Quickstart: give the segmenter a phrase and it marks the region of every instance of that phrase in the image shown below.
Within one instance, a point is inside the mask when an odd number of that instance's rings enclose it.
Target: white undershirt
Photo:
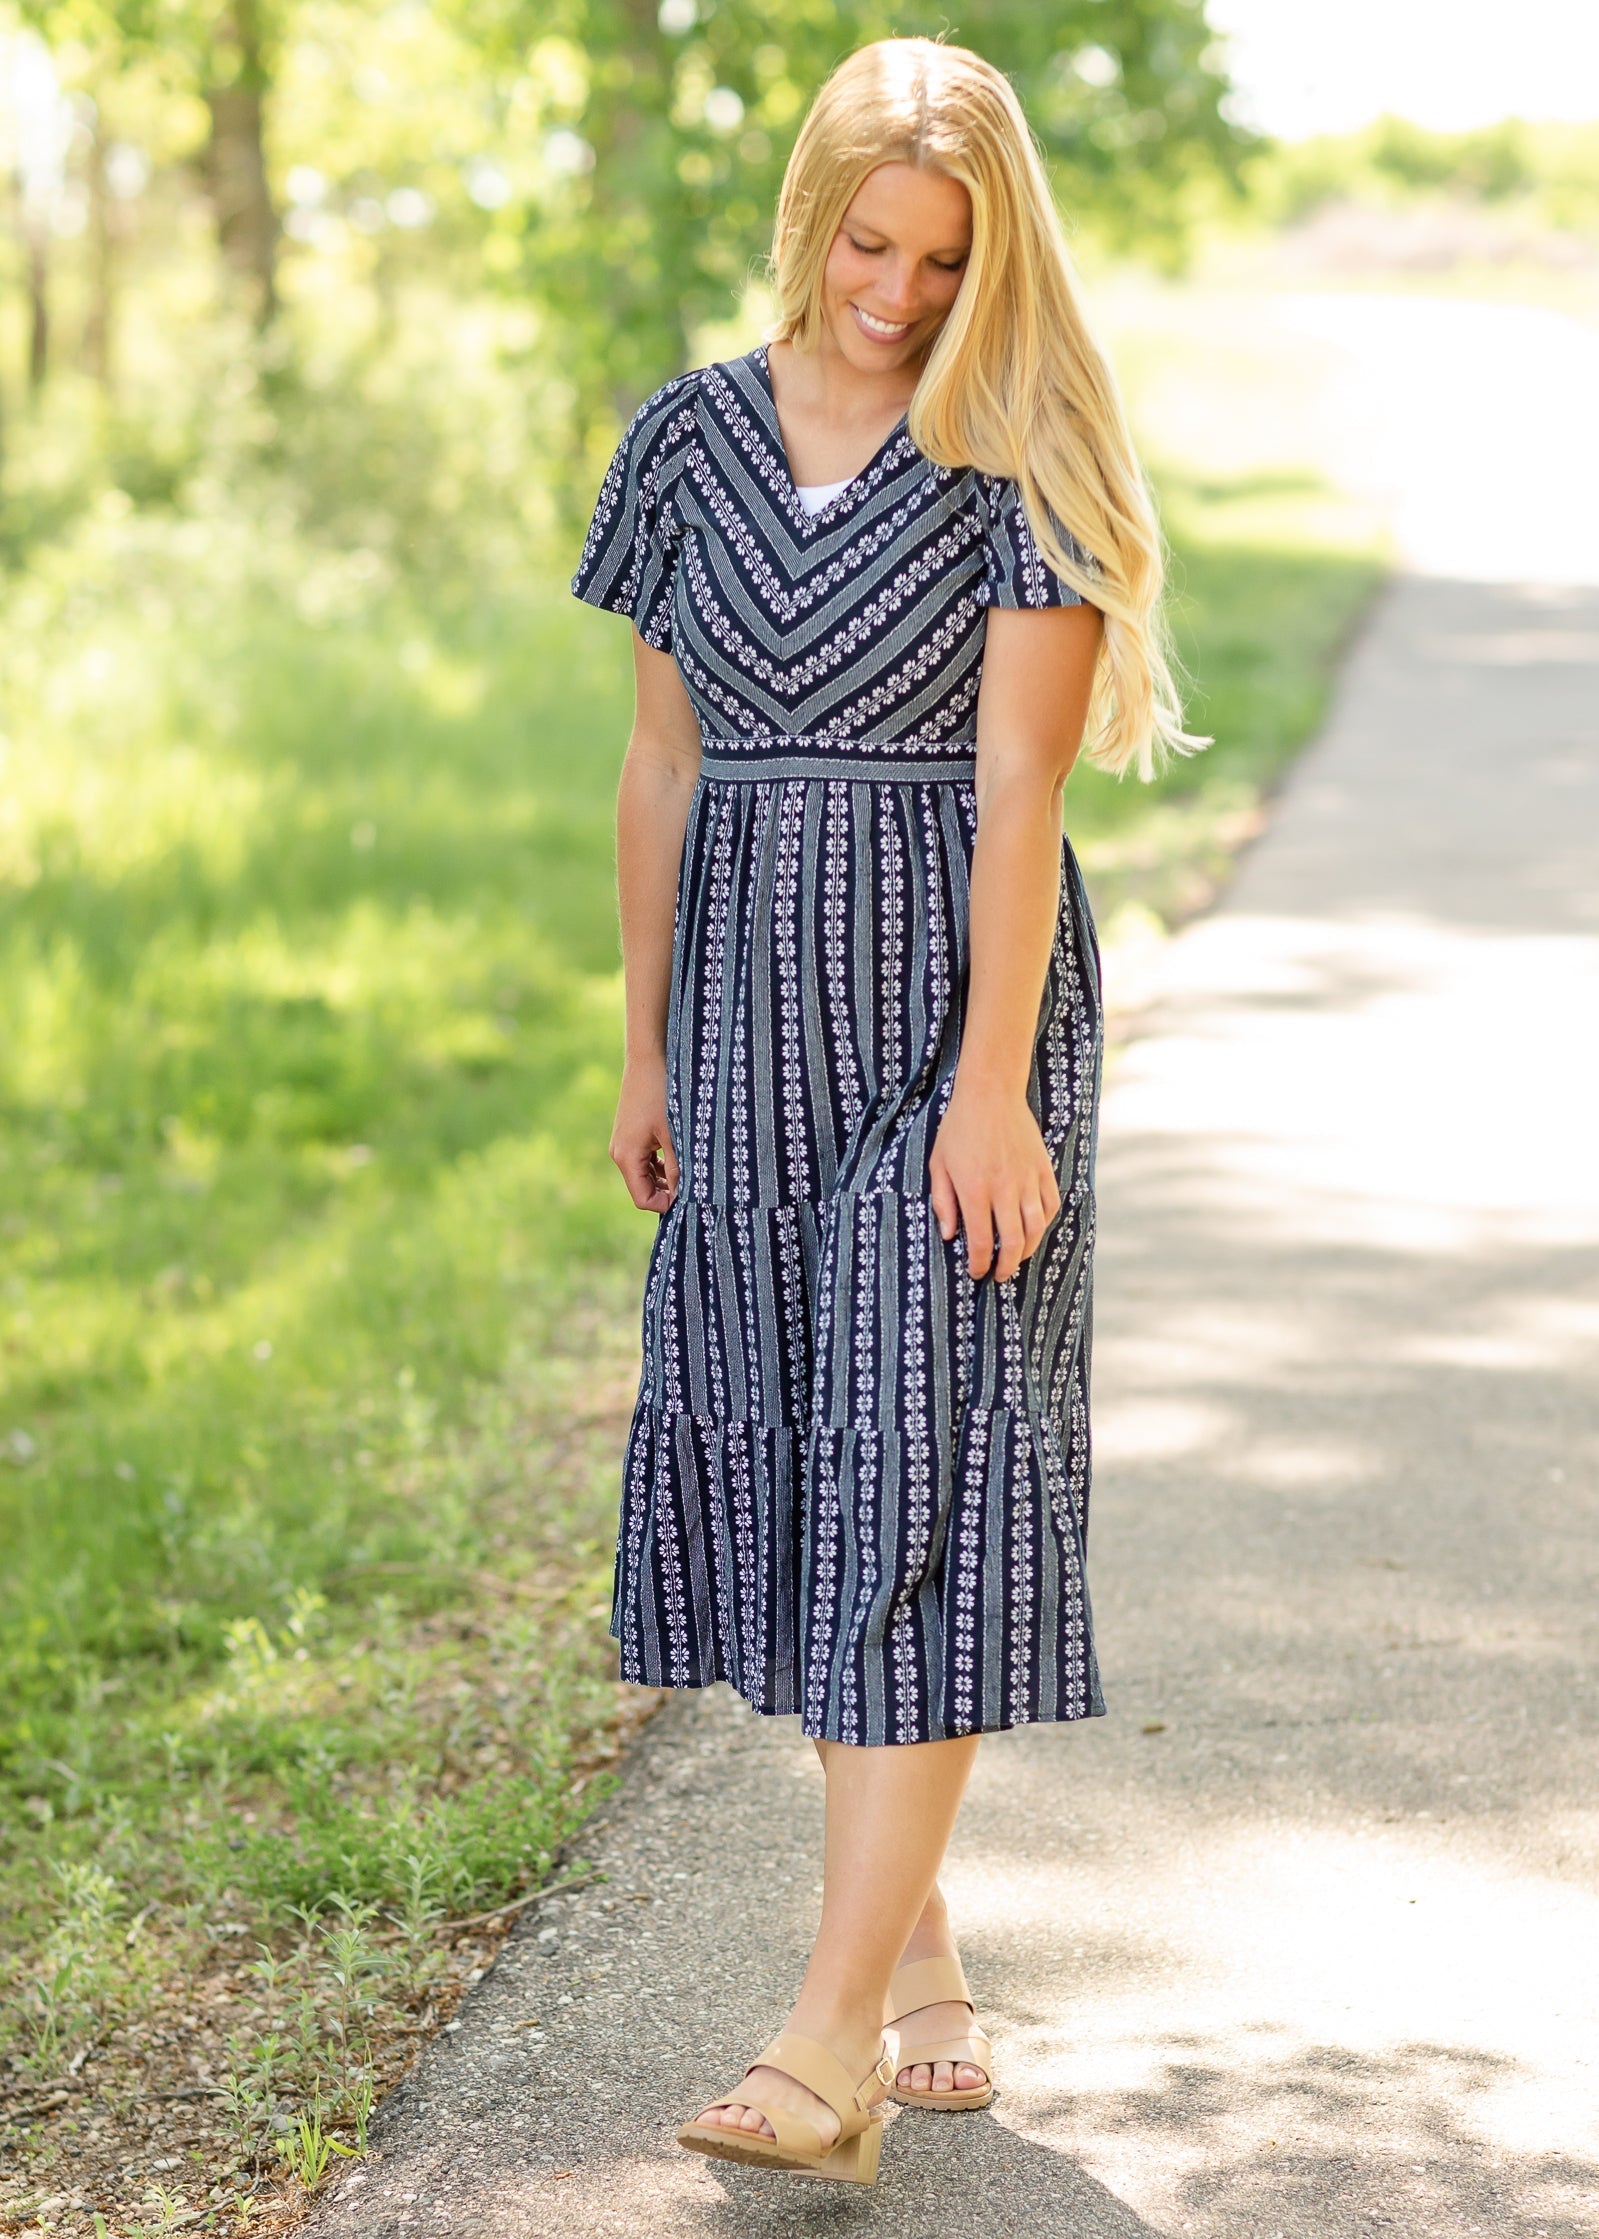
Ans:
[[[796,493],[807,515],[816,515],[846,488],[855,477],[851,476],[831,483],[810,485],[795,485]]]

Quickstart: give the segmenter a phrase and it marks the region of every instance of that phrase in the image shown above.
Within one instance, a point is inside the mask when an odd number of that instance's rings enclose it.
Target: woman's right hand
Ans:
[[[668,1127],[666,1061],[663,1054],[646,1061],[632,1060],[625,1065],[617,1110],[608,1152],[619,1170],[636,1207],[659,1214],[669,1211],[675,1199],[679,1178],[679,1165]]]

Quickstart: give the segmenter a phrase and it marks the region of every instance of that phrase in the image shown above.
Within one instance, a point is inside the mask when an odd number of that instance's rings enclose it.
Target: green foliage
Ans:
[[[1384,116],[1369,129],[1369,158],[1373,171],[1405,188],[1445,187],[1488,200],[1501,199],[1527,187],[1533,175],[1524,126],[1514,119],[1460,134],[1436,133],[1397,116]]]
[[[612,1712],[603,1624],[616,1421],[575,1442],[572,1427],[596,1390],[625,1384],[627,1334],[610,1300],[635,1284],[644,1231],[614,1196],[604,1150],[619,1010],[608,829],[628,691],[604,622],[507,570],[494,598],[479,591],[478,559],[515,536],[405,487],[355,500],[331,470],[295,504],[306,435],[283,402],[289,463],[195,474],[182,516],[107,502],[17,579],[0,614],[9,817],[0,831],[0,1602],[0,1892],[20,1973],[1,1999],[39,2069],[138,2006],[86,1873],[113,1876],[122,1920],[154,1903],[267,1925],[334,1901],[385,1908],[425,1958],[433,1920],[496,1904],[541,1881],[586,1808],[580,1764]]]
[[[0,1481],[18,1615],[10,1654],[42,1672],[69,1641],[133,1655],[215,1641],[223,1618],[286,1580],[316,1583],[328,1561],[412,1552],[415,1531],[378,1490],[383,1470],[427,1449],[465,1384],[498,1368],[511,1310],[568,1251],[613,1251],[621,1225],[595,1206],[618,999],[609,890],[574,871],[606,848],[622,686],[594,657],[590,617],[480,607],[445,630],[406,596],[371,602],[367,563],[294,548],[263,556],[245,527],[188,522],[170,535],[132,518],[105,524],[35,573],[14,609],[8,652],[11,804],[0,906],[1,1257],[11,1307],[4,1405],[16,1464]],[[609,746],[570,751],[610,706]],[[134,1580],[162,1578],[159,1623]]]
[[[554,1733],[535,1773],[478,1779],[454,1792],[422,1800],[413,1785],[373,1798],[329,1793],[326,1770],[347,1738],[335,1728],[319,1739],[322,1769],[313,1777],[294,1767],[282,1781],[282,1794],[292,1816],[285,1826],[230,1836],[223,1827],[198,1829],[187,1858],[198,1883],[228,1890],[255,1917],[326,1906],[334,1894],[386,1907],[401,1904],[420,1872],[453,1914],[504,1899],[528,1880],[536,1881],[583,1817],[567,1791],[572,1759],[568,1732]]]
[[[1203,198],[1234,182],[1248,137],[1224,117],[1225,86],[1199,0],[1064,0],[1044,11],[1023,0],[967,0],[961,9],[886,0],[797,0],[777,18],[756,0],[453,0],[430,9],[374,9],[360,0],[228,0],[155,8],[143,0],[29,0],[29,9],[86,105],[75,162],[92,199],[106,149],[134,142],[157,166],[141,204],[168,248],[183,237],[196,184],[205,183],[214,230],[239,274],[290,304],[369,284],[385,303],[418,281],[464,297],[495,286],[525,310],[525,347],[549,369],[544,476],[586,496],[598,454],[638,399],[692,358],[700,331],[733,318],[767,248],[778,182],[806,105],[826,72],[851,48],[882,35],[929,34],[970,43],[1014,78],[1049,157],[1068,216],[1110,242],[1179,258]],[[80,321],[111,322],[126,260],[154,243],[121,218],[68,260],[85,299]],[[232,97],[242,89],[264,102],[265,126]]]
[[[1202,10],[1181,0],[1070,0],[1043,12],[1021,0],[970,0],[959,10],[865,0],[806,0],[775,19],[757,0],[665,0],[657,13],[628,0],[542,0],[534,16],[512,6],[502,20],[507,59],[526,56],[506,95],[512,113],[541,138],[542,176],[499,211],[494,264],[537,300],[558,342],[582,420],[613,427],[650,388],[688,361],[695,332],[730,316],[769,245],[772,208],[793,138],[815,87],[845,52],[882,35],[932,35],[971,45],[1014,77],[1052,161],[1064,206],[1117,241],[1177,247],[1188,224],[1187,188],[1235,171],[1243,139],[1220,113],[1226,83],[1214,67]]]
[[[307,2191],[314,2190],[327,2170],[331,2154],[331,2143],[323,2128],[321,2104],[318,2097],[310,2109],[302,2109],[295,2119],[288,2133],[277,2141],[277,2152],[288,2173]]]
[[[1403,201],[1425,196],[1523,208],[1553,226],[1592,233],[1599,229],[1599,125],[1530,123],[1514,118],[1459,134],[1433,131],[1398,117],[1386,115],[1355,134],[1321,136],[1264,150],[1249,163],[1250,191],[1260,211],[1275,222],[1291,222],[1334,200]]]

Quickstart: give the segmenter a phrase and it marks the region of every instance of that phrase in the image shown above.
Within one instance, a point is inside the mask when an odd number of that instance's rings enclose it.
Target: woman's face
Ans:
[[[892,371],[918,360],[929,348],[959,292],[971,245],[971,202],[966,188],[945,175],[895,161],[870,172],[849,205],[830,250],[823,275],[822,315],[832,341],[851,365],[864,372]]]

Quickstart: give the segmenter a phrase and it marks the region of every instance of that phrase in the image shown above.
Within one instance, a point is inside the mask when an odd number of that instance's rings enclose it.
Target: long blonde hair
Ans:
[[[844,212],[870,171],[892,161],[937,171],[964,185],[971,199],[973,230],[967,273],[920,377],[910,408],[909,432],[918,449],[933,462],[1014,479],[1043,559],[1105,617],[1089,722],[1088,757],[1109,771],[1151,777],[1163,751],[1188,752],[1207,742],[1184,731],[1162,611],[1164,543],[1112,370],[1090,330],[1047,177],[1019,101],[1004,75],[972,51],[918,37],[877,41],[848,56],[823,84],[801,128],[783,180],[771,256],[779,319],[773,337],[807,350],[819,339],[823,269]]]

